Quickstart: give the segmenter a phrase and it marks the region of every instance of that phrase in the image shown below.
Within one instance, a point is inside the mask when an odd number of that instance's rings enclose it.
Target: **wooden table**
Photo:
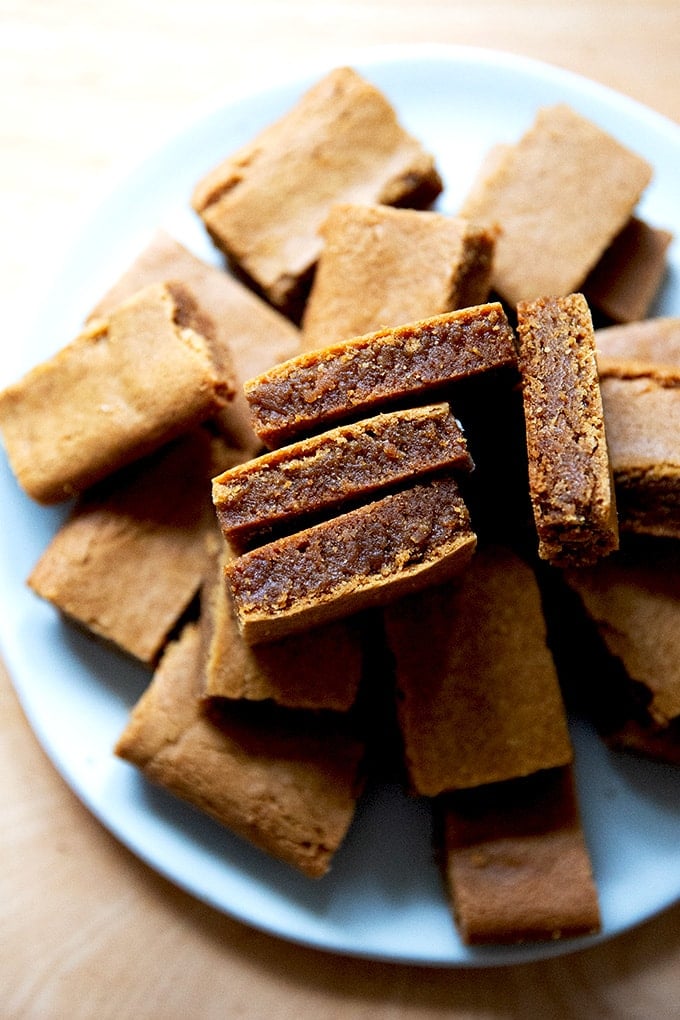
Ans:
[[[434,969],[358,961],[289,945],[210,910],[167,883],[124,849],[89,814],[55,772],[26,723],[6,673],[0,675],[1,858],[0,1015],[10,1018],[147,1017],[331,1018],[540,1017],[671,1017],[680,1015],[680,904],[639,928],[594,949],[546,962],[483,971]],[[118,0],[110,5],[74,1],[2,0],[0,28],[3,151],[0,159],[4,345],[21,325],[49,276],[54,255],[66,247],[74,229],[73,213],[83,194],[101,186],[102,175],[170,133],[196,106],[218,95],[256,83],[262,67],[269,78],[311,56],[334,65],[345,48],[374,43],[445,42],[497,48],[536,57],[597,79],[680,121],[677,61],[680,41],[680,7],[675,0],[570,0],[516,0],[511,4],[449,0],[354,0],[325,4],[310,0],[231,2],[227,0]]]

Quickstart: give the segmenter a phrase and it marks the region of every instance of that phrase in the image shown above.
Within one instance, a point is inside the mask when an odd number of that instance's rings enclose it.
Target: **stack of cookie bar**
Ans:
[[[431,155],[402,126],[385,96],[351,69],[341,67],[320,81],[284,116],[198,181],[191,203],[229,267],[208,266],[162,231],[100,301],[74,342],[0,395],[0,428],[17,482],[40,503],[74,499],[73,510],[27,579],[33,590],[82,627],[147,665],[151,679],[114,750],[155,782],[200,808],[261,849],[315,879],[325,875],[352,822],[366,782],[380,769],[393,769],[411,794],[431,802],[444,883],[465,943],[552,939],[599,929],[597,892],[577,804],[567,705],[588,713],[610,745],[680,762],[680,676],[678,672],[680,493],[679,411],[680,331],[677,321],[645,319],[662,280],[670,234],[641,220],[635,209],[652,173],[645,161],[567,106],[543,109],[522,139],[493,150],[454,217],[431,208],[445,185]],[[598,683],[582,684],[584,655],[598,663]]]

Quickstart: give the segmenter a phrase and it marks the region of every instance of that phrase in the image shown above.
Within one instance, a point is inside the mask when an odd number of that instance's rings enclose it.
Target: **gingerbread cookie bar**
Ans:
[[[610,557],[591,567],[566,571],[564,576],[569,587],[576,592],[586,612],[598,631],[609,653],[621,663],[630,681],[646,689],[645,708],[654,723],[661,727],[680,717],[680,551],[674,542],[653,540],[629,544]]]
[[[324,244],[302,320],[302,349],[309,350],[378,330],[426,318],[455,309],[480,304],[488,299],[495,230],[433,212],[344,203],[333,207],[322,228]]]
[[[672,374],[680,370],[680,317],[660,317],[597,329],[595,333],[598,367],[601,375],[613,374],[622,375],[627,371],[632,375],[644,373],[645,368],[652,367],[658,372],[667,370]]]
[[[629,363],[623,366],[622,377],[608,372],[617,372],[616,366],[611,364],[600,384],[621,530],[680,539],[680,368],[667,371],[653,369],[633,370]]]
[[[200,259],[163,230],[158,230],[135,260],[91,311],[89,320],[107,316],[120,304],[139,290],[151,284],[174,280],[180,281],[190,288],[201,308],[211,319],[214,325],[213,350],[223,351],[232,363],[237,386],[233,400],[218,413],[218,422],[231,444],[255,453],[262,447],[251,427],[248,409],[241,386],[245,380],[298,353],[300,346],[300,333],[293,324],[234,277]]]
[[[555,565],[576,565],[593,561],[617,548],[618,536],[616,510],[596,361],[594,333],[589,309],[583,295],[576,294],[558,298],[544,298],[519,304],[517,332],[527,441],[530,493],[539,545],[539,555]]]
[[[185,287],[177,284],[150,285],[117,308],[109,317],[92,323],[76,340],[0,394],[0,428],[4,437],[8,458],[22,488],[40,503],[54,503],[67,499],[213,415],[233,396],[234,382],[231,373],[224,375],[214,362],[208,341],[199,330],[210,331],[210,326]]]
[[[318,232],[333,204],[344,201],[427,207],[441,191],[442,183],[431,156],[399,123],[394,109],[382,93],[350,68],[338,68],[314,85],[285,115],[259,133],[255,138],[207,174],[195,188],[192,201],[215,243],[275,306],[294,314],[308,285],[323,242]]]
[[[202,810],[242,838],[314,879],[325,874],[351,823],[363,781],[360,773],[364,747],[343,715],[276,711],[257,705],[233,705],[207,717],[200,701],[203,666],[201,635],[197,624],[188,624],[178,640],[169,645],[151,683],[135,707],[115,749],[117,755],[139,768],[150,781]]]
[[[243,699],[255,701],[270,700],[287,707],[319,710],[348,711],[355,702],[362,674],[363,660],[363,634],[361,624],[355,619],[341,620],[269,643],[253,647],[245,643],[238,627],[228,587],[224,582],[224,562],[221,556],[203,589],[201,603],[201,622],[206,657],[204,699]]]
[[[350,615],[451,577],[466,565],[474,552],[476,538],[470,527],[468,512],[452,475],[423,482],[247,552],[233,561],[227,571],[240,629],[247,643],[256,644]]]
[[[540,109],[533,124],[517,143],[498,149],[461,207],[460,214],[474,221],[498,225],[500,232],[496,243],[492,287],[511,305],[549,295],[563,296],[578,289],[610,243],[628,221],[653,172],[647,162],[565,104]]]
[[[216,530],[209,495],[210,477],[216,467],[234,463],[243,454],[228,449],[205,429],[196,429],[89,490],[80,500],[41,556],[27,580],[34,592],[98,637],[112,643],[148,665],[156,661],[170,633],[200,589],[210,566],[206,550],[206,536]]]
[[[666,272],[666,252],[673,238],[669,231],[651,226],[634,215],[613,240],[583,283],[582,289],[591,307],[603,313],[613,322],[622,323],[634,322],[645,318],[660,288]]]
[[[546,641],[546,629],[537,582],[530,567],[511,550],[498,546],[480,546],[461,578],[390,605],[384,611],[387,641],[394,659],[400,726],[409,781],[414,792],[427,796],[508,779],[571,762],[572,752],[556,671]]]
[[[256,432],[269,448],[281,445],[301,433],[326,428],[341,421],[368,415],[386,406],[426,399],[428,394],[487,373],[516,368],[516,356],[513,333],[501,304],[493,302],[459,310],[348,340],[317,351],[306,352],[247,382],[245,388]]]
[[[271,532],[312,515],[326,514],[345,504],[373,497],[376,493],[419,476],[446,469],[468,471],[473,467],[461,428],[446,403],[382,414],[327,431],[229,469],[213,480],[213,500],[223,533],[232,547],[242,549]]]
[[[442,797],[436,806],[442,833],[445,881],[460,935],[466,944],[514,943],[532,940],[550,940],[597,932],[602,925],[592,867],[579,815],[572,770],[567,766],[521,778]]]

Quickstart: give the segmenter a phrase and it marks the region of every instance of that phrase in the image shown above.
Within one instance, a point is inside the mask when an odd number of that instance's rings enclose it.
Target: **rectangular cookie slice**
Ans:
[[[611,326],[596,330],[595,335],[599,375],[623,374],[622,365],[631,365],[628,374],[644,373],[645,368],[652,367],[658,371],[666,370],[672,373],[680,370],[680,317],[668,317],[650,318],[637,322]]]
[[[313,515],[326,514],[345,504],[373,497],[380,491],[423,475],[446,469],[469,471],[473,466],[461,428],[446,403],[378,415],[336,428],[271,452],[229,469],[213,480],[213,501],[224,536],[233,548],[242,550],[255,541],[261,541],[271,532]]]
[[[516,359],[513,333],[500,302],[491,302],[358,337],[315,351],[306,352],[247,382],[245,388],[256,432],[269,448],[280,445],[301,433],[319,431],[343,420],[360,417],[405,400],[415,403],[432,392],[493,371],[515,369]]]
[[[554,565],[575,565],[592,562],[616,548],[618,543],[616,509],[596,362],[594,334],[590,311],[583,295],[574,294],[559,298],[543,298],[519,304],[517,329],[527,443],[530,493],[539,546],[539,555]]]
[[[147,454],[213,415],[230,399],[234,391],[234,378],[215,365],[208,340],[199,330],[209,331],[210,326],[186,288],[180,284],[157,284],[143,289],[112,312],[110,317],[93,322],[79,337],[51,358],[29,371],[25,377],[0,393],[0,423],[10,464],[20,485],[36,501],[47,504],[66,500],[136,459]]]
[[[680,552],[675,541],[650,541],[629,543],[612,556],[591,567],[564,571],[564,577],[569,587],[577,594],[586,613],[598,631],[609,653],[621,663],[631,683],[645,689],[646,693],[639,692],[639,700],[644,702],[646,711],[656,725],[663,726],[680,717]]]
[[[608,372],[617,370],[611,365],[600,384],[621,530],[680,539],[680,368],[669,371],[644,370],[639,374],[627,365],[621,378]]]
[[[387,641],[394,660],[399,716],[406,766],[412,790],[426,797],[508,779],[571,762],[572,750],[557,675],[547,644],[539,590],[532,569],[516,554],[503,546],[480,546],[462,577],[387,607],[384,614]]]
[[[116,754],[140,769],[150,781],[198,808],[244,839],[313,879],[325,875],[352,821],[363,780],[360,772],[365,745],[353,732],[347,717],[334,713],[295,713],[236,703],[208,717],[203,710],[200,697],[203,681],[202,643],[198,624],[187,624],[178,640],[169,645],[152,681],[133,710],[115,748]]]
[[[466,566],[474,551],[476,538],[470,527],[469,515],[453,476],[443,476],[418,484],[243,554],[228,565],[227,572],[241,632],[248,643],[255,644],[347,616],[449,578]]]
[[[482,180],[475,183],[459,211],[460,215],[482,223],[496,224],[500,230],[495,249],[492,287],[510,305],[548,295],[563,296],[579,289],[610,243],[627,222],[652,176],[652,168],[645,160],[565,104],[539,109],[534,122],[517,143],[495,150],[491,164],[484,168]]]
[[[579,815],[572,771],[568,765],[522,778],[441,797],[436,807],[442,834],[445,882],[461,937],[465,944],[474,945],[550,940],[597,932],[602,925],[592,867]]]
[[[348,711],[355,702],[362,674],[363,660],[363,628],[357,619],[340,620],[266,644],[253,647],[246,644],[239,630],[228,587],[224,582],[225,556],[216,558],[215,567],[203,589],[201,600],[201,622],[205,652],[205,684],[203,695],[205,699],[244,699],[254,701],[270,700],[286,707],[320,710]]]
[[[302,349],[309,350],[385,328],[419,320],[459,308],[480,304],[488,299],[495,236],[495,230],[439,213],[394,208],[386,206],[343,203],[333,207],[322,228],[323,246],[302,320]]]
[[[163,230],[158,230],[130,266],[98,302],[89,315],[89,320],[107,316],[120,304],[148,285],[173,280],[181,281],[192,291],[202,311],[210,317],[214,325],[213,351],[222,352],[232,364],[237,385],[234,399],[218,413],[218,422],[231,444],[255,453],[262,447],[251,427],[248,409],[241,387],[245,380],[298,353],[300,346],[300,331],[287,319],[230,274],[201,260]]]
[[[77,503],[32,570],[27,582],[33,591],[90,632],[150,665],[155,663],[169,635],[199,591],[210,567],[205,538],[216,531],[210,499],[210,477],[217,466],[236,462],[243,454],[228,449],[205,429],[196,429],[89,490]]]
[[[289,111],[207,174],[195,187],[192,202],[214,241],[273,305],[293,315],[299,311],[322,245],[319,230],[333,204],[344,201],[427,207],[443,188],[431,155],[400,124],[388,99],[352,68],[337,68],[307,91]]]
[[[669,231],[652,226],[633,215],[628,222],[612,241],[583,283],[582,289],[591,307],[601,312],[613,322],[620,323],[634,322],[645,318],[662,284],[667,268],[666,252],[673,238]]]

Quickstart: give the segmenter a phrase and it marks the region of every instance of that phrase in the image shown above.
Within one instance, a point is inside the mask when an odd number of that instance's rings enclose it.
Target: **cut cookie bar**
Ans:
[[[241,387],[245,380],[298,353],[300,346],[300,333],[292,323],[232,276],[217,267],[205,263],[164,231],[158,230],[144,249],[111,289],[102,297],[90,314],[89,320],[109,315],[117,306],[145,286],[176,279],[190,288],[202,310],[210,316],[214,325],[213,350],[224,351],[232,363],[237,384],[235,397],[219,414],[220,426],[232,444],[256,453],[261,446],[251,427],[247,405]]]
[[[680,368],[669,371],[650,369],[639,374],[625,364],[622,378],[607,373],[617,370],[612,364],[600,383],[621,530],[680,538]]]
[[[575,294],[560,298],[545,298],[519,304],[517,327],[528,455],[530,492],[539,544],[539,556],[556,565],[576,565],[593,561],[617,548],[618,534],[615,504],[596,361],[594,335],[590,312],[583,295]]]
[[[446,403],[378,415],[327,431],[229,469],[213,480],[213,500],[223,533],[232,547],[242,549],[271,532],[302,518],[327,512],[349,502],[366,499],[383,489],[438,470],[453,469],[470,471],[472,463],[462,431]]]
[[[362,784],[360,772],[364,743],[353,735],[345,717],[337,714],[294,713],[235,703],[208,718],[203,712],[200,699],[203,667],[201,638],[198,625],[190,624],[167,650],[150,685],[134,709],[116,745],[116,754],[138,767],[149,780],[200,809],[259,848],[315,879],[321,877],[327,870],[351,823]]]
[[[205,536],[215,531],[209,488],[211,474],[217,466],[234,463],[242,454],[227,449],[204,429],[198,429],[92,488],[78,501],[69,519],[56,534],[28,578],[29,587],[73,620],[147,664],[154,663],[173,628],[197,594],[209,568]]]
[[[232,374],[224,375],[213,361],[209,343],[199,329],[209,331],[209,323],[199,314],[190,293],[180,284],[151,285],[120,306],[108,318],[95,321],[76,340],[0,394],[0,429],[4,436],[8,458],[22,488],[38,502],[53,503],[67,499],[214,414],[234,394]]]
[[[341,620],[253,648],[245,643],[239,631],[228,588],[224,582],[222,558],[202,591],[201,621],[206,656],[204,697],[208,699],[222,698],[260,701],[269,699],[285,707],[347,711],[355,701],[362,673],[363,655],[361,626],[356,619]]]
[[[590,305],[606,315],[612,322],[625,323],[637,321],[645,318],[662,283],[666,270],[666,252],[673,238],[671,232],[658,228],[652,227],[637,217],[632,217],[623,229],[618,233],[581,286]]]
[[[643,373],[645,368],[653,367],[657,372],[667,370],[672,374],[680,371],[680,317],[662,317],[603,328],[595,331],[598,367],[600,374],[624,375],[624,367],[628,366],[628,372],[632,375]]]
[[[645,707],[654,722],[662,727],[680,716],[680,551],[674,542],[649,541],[644,543],[632,543],[593,567],[566,571],[565,578],[571,589],[577,593],[586,612],[597,628],[610,654],[620,660],[631,682],[646,688]]]
[[[333,207],[321,230],[324,242],[302,323],[302,348],[310,350],[377,330],[419,320],[455,309],[480,304],[488,299],[495,233],[493,229],[476,226],[468,221],[436,213],[371,205],[341,204]]]
[[[581,824],[570,766],[540,772],[531,776],[445,796],[436,804],[442,832],[445,880],[460,934],[465,944],[512,943],[533,940],[551,940],[599,931],[601,924],[598,900],[590,859]]]
[[[539,110],[533,125],[517,143],[497,149],[460,209],[460,214],[481,223],[497,224],[500,230],[495,249],[492,283],[494,289],[511,304],[548,295],[564,296],[578,289],[613,239],[627,223],[653,172],[644,160],[565,104]]]
[[[306,352],[247,382],[245,388],[256,431],[267,447],[275,447],[306,431],[318,431],[340,421],[367,415],[387,405],[408,401],[412,403],[432,392],[486,373],[516,367],[516,357],[513,333],[501,304],[495,302],[448,313],[348,340],[320,350]]]
[[[445,476],[419,484],[267,544],[238,557],[227,569],[240,629],[246,641],[253,644],[271,640],[375,606],[451,577],[467,564],[475,549],[475,536],[470,527],[469,516],[453,477]]]
[[[195,188],[192,203],[218,247],[246,274],[274,305],[292,313],[299,304],[323,245],[319,230],[334,203],[346,201],[425,207],[441,192],[442,184],[432,158],[415,139],[402,128],[386,96],[350,68],[338,68],[316,84],[287,113],[209,173]]]
[[[508,548],[480,546],[461,578],[390,605],[384,611],[387,641],[394,659],[400,725],[408,774],[413,791],[426,796],[513,778],[572,761],[572,751],[556,671],[546,643],[546,630],[538,587],[532,569]]]

